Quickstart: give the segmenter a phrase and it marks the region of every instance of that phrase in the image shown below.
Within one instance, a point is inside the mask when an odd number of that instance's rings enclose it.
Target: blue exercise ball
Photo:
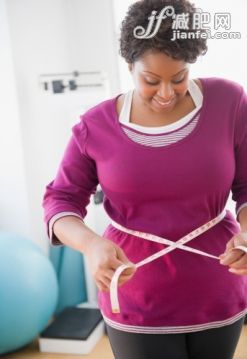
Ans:
[[[55,311],[58,298],[58,287],[56,275],[53,267],[50,261],[32,241],[12,233],[4,232],[0,232],[0,354],[11,352],[24,346],[32,341],[46,326]]]

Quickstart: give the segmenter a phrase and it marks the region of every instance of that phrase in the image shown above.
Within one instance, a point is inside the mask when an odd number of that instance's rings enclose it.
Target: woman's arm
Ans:
[[[84,222],[79,218],[75,216],[65,216],[56,220],[53,226],[53,231],[56,236],[63,244],[83,253],[86,253],[90,243],[92,246],[92,242],[96,240],[101,238],[99,235],[86,226]]]
[[[124,264],[132,264],[127,257],[121,248],[109,240],[98,235],[84,224],[84,223],[80,218],[73,216],[68,216],[57,219],[53,226],[53,231],[57,238],[64,244],[74,249],[83,253],[87,256],[90,269],[96,283],[99,289],[105,291],[109,291],[110,284],[114,273],[118,267]],[[119,285],[121,285],[130,280],[135,271],[134,264],[133,267],[126,269],[120,278]]]
[[[233,236],[227,244],[225,252],[220,257],[220,263],[229,267],[230,272],[240,275],[247,275],[247,207],[243,205],[247,202],[247,168],[246,164],[247,144],[247,96],[242,88],[240,98],[234,131],[234,142],[235,164],[236,164],[234,180],[232,186],[232,197],[236,204],[237,219],[241,227],[241,231],[237,234]],[[241,249],[237,249],[236,247],[241,247]]]
[[[243,232],[247,232],[247,206],[243,207],[240,211],[238,215],[238,219],[241,227],[241,231]]]
[[[236,234],[227,244],[226,250],[224,254],[220,255],[220,262],[222,265],[229,266],[229,271],[236,274],[241,275],[247,275],[247,253],[241,250],[237,249],[233,251],[231,250],[238,246],[247,247],[247,207],[243,207],[238,214],[238,220],[240,224],[241,229],[240,233]]]

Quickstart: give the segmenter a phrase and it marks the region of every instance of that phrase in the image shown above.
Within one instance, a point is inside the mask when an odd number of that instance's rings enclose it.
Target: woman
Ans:
[[[229,359],[233,357],[247,309],[247,253],[247,168],[246,164],[247,142],[247,97],[240,85],[220,78],[204,78],[193,80],[189,79],[189,65],[207,50],[205,37],[172,41],[174,18],[171,14],[190,14],[187,31],[193,31],[193,16],[196,10],[187,0],[142,0],[131,6],[122,24],[120,43],[120,52],[128,64],[134,83],[134,90],[103,102],[86,112],[75,126],[55,180],[47,186],[44,199],[45,219],[49,229],[49,235],[54,245],[65,244],[85,254],[89,261],[94,278],[99,289],[99,305],[106,323],[110,342],[116,359],[166,358],[171,359]],[[99,182],[104,192],[104,208],[112,221],[101,238],[83,223],[90,197]],[[231,190],[236,204],[237,220],[224,208]],[[159,18],[163,17],[155,36],[149,37]],[[163,11],[167,5],[169,11]]]

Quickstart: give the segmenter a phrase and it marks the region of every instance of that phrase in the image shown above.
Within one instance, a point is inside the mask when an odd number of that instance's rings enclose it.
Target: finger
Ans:
[[[105,287],[109,288],[110,286],[111,281],[112,279],[112,275],[108,273],[107,276],[105,272],[103,273],[97,277],[97,282],[104,285]]]
[[[230,272],[237,275],[247,275],[247,269],[238,269],[230,268],[229,271]]]
[[[105,277],[111,281],[113,276],[115,272],[115,270],[110,269],[105,271],[104,272],[104,277]]]
[[[128,265],[128,264],[132,265],[134,263],[131,263],[131,262],[127,257],[124,252],[119,246],[117,249],[117,256],[119,260],[123,263]]]
[[[110,270],[108,270],[108,271],[104,273],[104,283],[108,285],[109,286],[115,272],[116,271]],[[120,284],[120,282],[128,280],[133,275],[127,275],[121,274],[121,276],[120,276],[118,281]]]
[[[235,249],[239,249],[245,253],[247,253],[247,248],[246,244],[244,245],[238,245],[233,248]]]
[[[220,255],[219,256],[220,259],[222,259],[226,257],[229,251],[233,248],[234,248],[234,238],[231,239],[231,240],[227,242],[225,252]]]
[[[126,263],[124,263],[120,260],[117,258],[112,258],[110,264],[111,268],[114,270],[115,270],[122,265],[124,264]]]
[[[247,248],[246,243],[243,247],[243,245],[238,245],[230,249],[232,250],[230,251],[235,250],[240,250],[243,254],[247,253]],[[226,257],[227,253],[224,253],[218,256],[220,257],[218,258],[222,259]]]
[[[236,261],[231,264],[231,268],[240,269],[247,269],[247,256],[246,254],[242,252],[242,256]]]
[[[96,284],[99,290],[101,291],[108,292],[109,291],[109,287],[105,285],[102,281],[97,281]]]
[[[227,242],[226,247],[225,253],[226,251],[227,253],[230,249],[234,248],[234,237],[229,241]]]
[[[129,261],[129,260],[122,249],[120,248],[117,249],[117,253],[119,260],[120,260],[124,263],[128,263]]]
[[[223,265],[229,265],[238,260],[242,257],[242,254],[240,250],[230,250],[223,258],[221,257],[220,263]]]
[[[120,282],[122,280],[126,281],[132,278],[135,272],[136,271],[132,272],[131,274],[126,275],[122,273],[122,275],[121,273],[119,280],[120,278]]]
[[[121,274],[120,279],[121,277],[124,278],[128,278],[132,277],[136,270],[135,268],[131,273],[127,272],[129,273],[125,274],[125,271]]]
[[[111,268],[115,271],[116,269],[124,264],[130,265],[130,267],[125,269],[124,270],[122,274],[127,275],[131,275],[135,272],[136,268],[134,263],[128,262],[123,262],[117,259],[112,259],[111,264]]]
[[[121,275],[119,279],[119,281],[125,280],[123,281],[125,281],[129,279],[133,274],[134,273],[133,269],[131,273],[128,272],[127,274],[126,269]],[[109,279],[109,281],[111,281],[115,272],[115,270],[106,270],[108,271],[104,271],[104,275],[105,279]],[[105,281],[105,283],[108,283],[108,281]]]
[[[122,276],[130,277],[131,276],[135,273],[136,269],[136,267],[134,266],[132,266],[129,268],[124,269],[124,270],[121,275]]]
[[[124,277],[120,276],[118,283],[119,287],[120,286],[124,284],[130,280],[132,278],[130,276],[126,277]]]

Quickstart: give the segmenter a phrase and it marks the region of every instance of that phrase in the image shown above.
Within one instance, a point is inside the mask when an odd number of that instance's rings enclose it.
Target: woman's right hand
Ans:
[[[89,267],[98,288],[102,291],[109,291],[111,281],[114,274],[117,268],[123,264],[129,264],[133,266],[124,270],[119,279],[118,284],[122,285],[126,282],[131,279],[136,270],[134,264],[129,261],[124,252],[121,248],[111,241],[99,236],[92,238],[89,242],[87,249],[84,253],[88,259]]]

